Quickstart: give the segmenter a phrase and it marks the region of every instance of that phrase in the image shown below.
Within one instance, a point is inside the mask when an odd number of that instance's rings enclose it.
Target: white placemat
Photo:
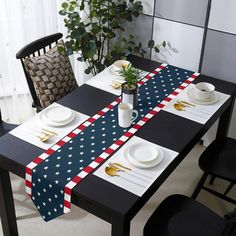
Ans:
[[[189,90],[194,88],[195,84],[190,84],[186,89],[177,96],[169,103],[162,109],[164,110],[179,116],[195,121],[199,123],[205,124],[208,120],[230,97],[229,95],[222,93],[216,91],[216,96],[219,96],[219,100],[216,103],[212,104],[206,104],[202,105],[198,104],[190,99],[187,94]],[[186,110],[184,111],[179,111],[175,109],[173,105],[178,101],[185,101],[195,105],[195,107],[189,107],[183,108]]]
[[[90,85],[92,86],[106,91],[112,93],[116,95],[121,95],[121,90],[119,89],[114,89],[112,86],[113,81],[118,82],[124,82],[121,77],[112,73],[111,70],[112,65],[111,65],[98,74],[87,81],[86,84]],[[142,72],[141,77],[145,77],[149,72],[143,71]]]
[[[51,127],[43,123],[39,117],[40,112],[16,128],[11,131],[10,134],[16,136],[16,137],[34,145],[46,150],[56,143],[71,131],[77,127],[79,125],[89,118],[90,117],[86,115],[78,112],[73,111],[75,112],[75,116],[74,120],[70,123],[64,126],[60,127]],[[36,136],[42,136],[41,132],[43,127],[51,131],[55,131],[58,135],[51,138],[46,142],[41,142],[39,138]],[[63,106],[57,103],[55,103],[49,106]]]
[[[100,167],[93,174],[97,176],[120,187],[137,195],[142,196],[145,192],[156,179],[167,167],[178,154],[178,153],[169,149],[159,146],[141,138],[134,136],[120,149]],[[157,146],[163,151],[163,160],[156,166],[151,168],[145,169],[138,168],[133,166],[126,160],[125,156],[126,154],[124,153],[130,145],[136,144],[141,142],[148,143],[152,145]],[[131,169],[131,171],[121,172],[117,173],[122,177],[114,177],[108,176],[105,172],[105,167],[111,162],[118,162],[123,165]]]

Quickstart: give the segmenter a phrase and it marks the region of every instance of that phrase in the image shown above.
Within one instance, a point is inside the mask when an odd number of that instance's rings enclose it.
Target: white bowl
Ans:
[[[119,75],[119,73],[122,68],[123,67],[127,66],[132,63],[128,62],[130,61],[124,60],[118,60],[114,62],[111,67],[111,72],[116,75]]]
[[[215,90],[215,86],[209,83],[205,82],[199,82],[201,83],[197,83],[195,86],[194,94],[197,99],[202,100],[202,101],[211,99],[213,95]]]

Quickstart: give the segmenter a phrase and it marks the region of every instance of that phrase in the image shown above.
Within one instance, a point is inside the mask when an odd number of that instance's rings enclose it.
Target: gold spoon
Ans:
[[[187,110],[183,109],[183,105],[182,105],[178,103],[174,103],[173,105],[176,110],[181,111],[185,111]]]
[[[144,188],[147,186],[141,184],[129,179],[122,176],[118,175],[116,170],[110,166],[108,167],[109,166],[105,167],[105,173],[108,175],[112,177],[116,176],[121,178],[127,181],[137,185]]]
[[[110,167],[107,166],[106,168],[105,166],[105,170],[106,174],[113,177],[114,176],[120,176],[116,174],[118,173],[117,172],[114,168]]]

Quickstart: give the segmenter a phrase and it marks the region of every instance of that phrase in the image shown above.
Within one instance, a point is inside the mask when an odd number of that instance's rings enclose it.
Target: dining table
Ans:
[[[199,118],[194,112],[188,117],[184,117],[183,112],[179,115],[170,107],[166,109],[162,109],[138,130],[134,135],[137,139],[144,140],[169,150],[176,154],[160,173],[157,177],[154,173],[155,178],[141,194],[133,192],[109,181],[105,178],[101,178],[99,171],[104,162],[101,163],[96,167],[71,190],[71,203],[88,212],[110,223],[112,236],[126,236],[130,235],[130,227],[131,221],[144,205],[182,161],[214,123],[219,119],[216,135],[216,139],[223,139],[228,134],[234,103],[236,92],[236,85],[230,82],[224,81],[224,78],[218,79],[201,74],[199,74],[197,79],[192,81],[192,86],[197,83],[202,82],[207,82],[213,84],[217,92],[221,93],[224,98],[223,102],[210,114],[206,120]],[[0,138],[0,210],[2,226],[4,236],[14,236],[18,235],[18,230],[11,184],[9,172],[13,173],[24,179],[25,177],[26,166],[46,150],[15,136],[11,132]],[[108,91],[90,83],[86,83],[81,86],[58,101],[57,103],[89,117],[96,114],[109,104],[118,99],[119,95]],[[151,72],[162,65],[159,62],[135,56],[130,56],[129,59],[133,66],[147,72]],[[121,146],[114,151],[108,158],[112,158],[123,147]],[[191,120],[191,115],[197,118]],[[127,143],[132,141],[132,136]]]

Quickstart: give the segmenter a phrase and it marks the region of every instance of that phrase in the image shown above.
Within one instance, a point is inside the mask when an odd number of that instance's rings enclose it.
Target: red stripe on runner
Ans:
[[[83,131],[87,126],[86,126],[82,124],[82,126],[81,124],[78,128]]]
[[[113,108],[113,105],[109,104],[110,105],[106,106],[106,108],[111,109]]]
[[[92,123],[96,121],[96,119],[92,117],[90,117],[87,121]]]
[[[71,132],[71,134],[70,132],[67,136],[71,138],[73,138],[77,135],[76,134]]]
[[[103,158],[99,157],[97,157],[94,161],[98,163],[101,163],[105,160]]]
[[[32,175],[32,169],[31,169],[28,167],[26,167],[25,170],[27,174]]]
[[[160,65],[158,68],[163,69],[167,66]]]
[[[78,176],[76,176],[71,180],[77,184],[83,179],[81,177],[77,175]]]
[[[139,81],[138,83],[139,85],[143,85],[144,83],[144,81]]]
[[[124,136],[129,137],[129,138],[133,136],[134,135],[130,132],[128,130],[125,134],[124,132]]]
[[[82,170],[88,173],[89,173],[93,170],[95,169],[89,166],[86,167]]]
[[[114,142],[116,143],[115,144],[119,146],[123,144],[124,142],[122,140],[118,140]]]
[[[71,195],[71,191],[73,191],[71,189],[65,186],[64,190],[64,194],[65,193],[69,195]]]
[[[168,102],[169,102],[173,99],[169,97],[168,97],[167,96],[164,100]]]
[[[64,206],[70,209],[71,207],[71,203],[65,200],[64,201]]]
[[[157,106],[157,107],[162,108],[166,105],[159,103]]]
[[[103,152],[106,152],[107,154],[111,154],[115,151],[113,149],[109,148],[108,148]]]
[[[177,96],[179,93],[175,91],[174,90],[171,94],[175,96]]]
[[[191,77],[191,78],[195,78],[194,79],[198,77],[200,75],[194,75],[194,73]]]
[[[150,114],[155,115],[159,112],[153,110],[152,109],[149,113]]]
[[[191,81],[187,79],[187,80],[184,82],[188,84],[193,83]]]
[[[44,152],[49,155],[50,155],[54,153],[55,151],[53,149],[49,149]]]
[[[103,111],[101,111],[97,113],[98,115],[102,116],[106,113]]]
[[[137,124],[136,123],[133,127],[133,128],[138,130],[143,126],[141,126]]]
[[[30,181],[26,180],[25,181],[25,185],[30,188],[32,188],[32,183]]]
[[[184,86],[180,85],[178,88],[182,90],[186,89],[185,88]]]
[[[149,119],[146,117],[144,117],[140,120],[146,123]]]
[[[121,102],[121,98],[119,97],[114,101],[118,103]]]
[[[39,164],[44,160],[38,157],[34,159],[33,162],[37,164]]]
[[[66,142],[62,140],[61,140],[56,143],[56,144],[60,146],[60,147],[64,145]]]

